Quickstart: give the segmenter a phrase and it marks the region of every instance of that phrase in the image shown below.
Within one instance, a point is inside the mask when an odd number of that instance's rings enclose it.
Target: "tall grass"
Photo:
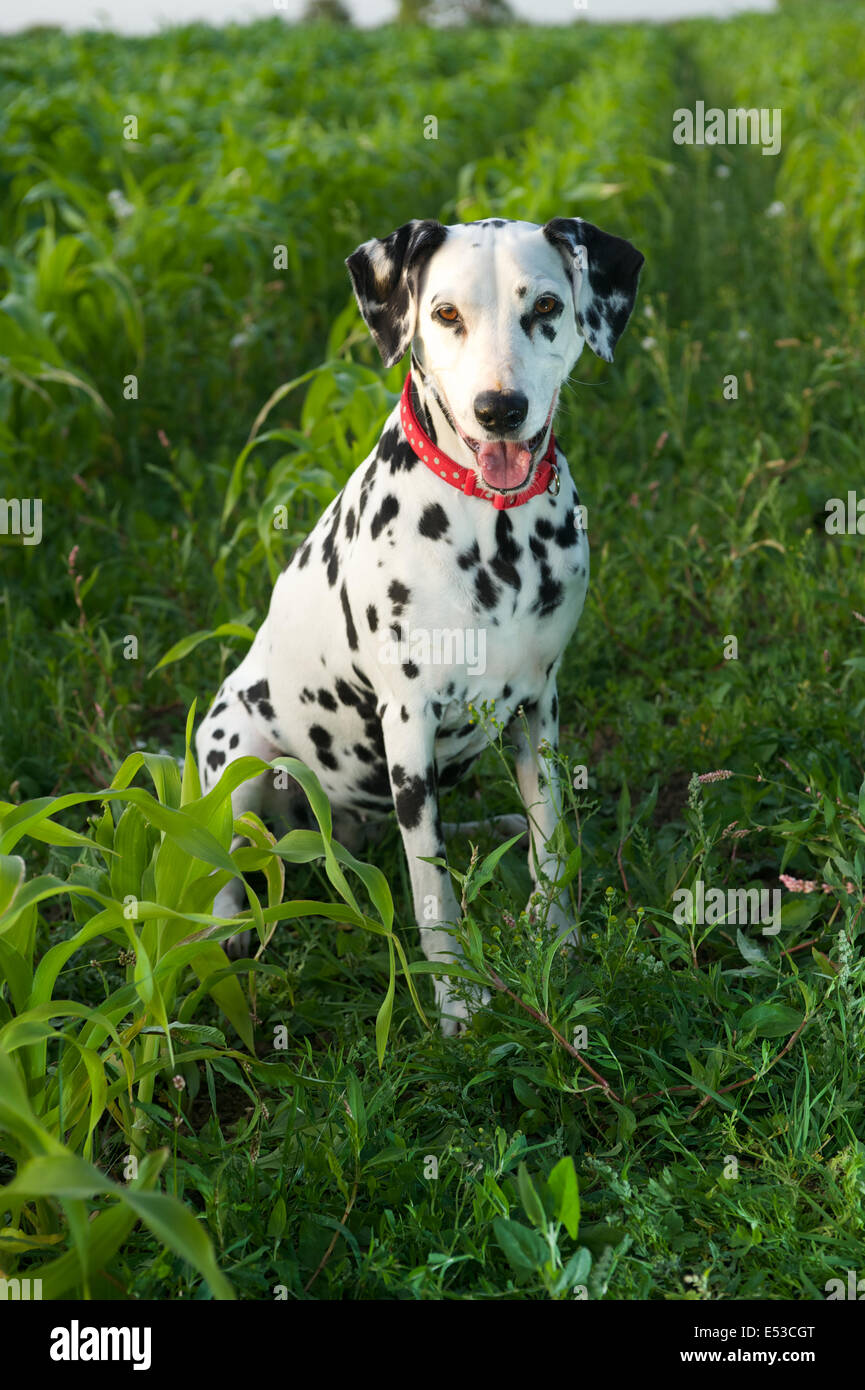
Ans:
[[[264,26],[176,31],[147,41],[37,34],[4,44],[0,291],[0,494],[43,497],[45,540],[35,548],[1,537],[0,796],[0,1272],[40,1277],[51,1296],[532,1298],[813,1298],[860,1259],[864,1187],[862,910],[865,857],[862,540],[824,530],[826,500],[859,486],[864,435],[861,280],[858,4],[664,29],[361,34]],[[526,905],[531,885],[517,851],[449,846],[463,900],[464,987],[485,985],[492,998],[457,1044],[426,1029],[427,963],[417,961],[404,859],[394,830],[360,862],[336,844],[320,788],[297,764],[319,829],[282,837],[246,815],[247,848],[231,853],[230,787],[262,766],[245,759],[202,798],[189,746],[190,714],[244,649],[290,551],[371,445],[402,378],[381,370],[348,294],[340,263],[356,243],[415,216],[580,214],[633,239],[648,256],[638,308],[612,369],[581,359],[558,429],[588,510],[593,573],[588,606],[560,677],[566,808],[556,838],[584,945],[570,954]],[[783,153],[673,146],[672,111],[695,101],[784,108]],[[701,880],[733,889],[784,887],[780,933],[676,920],[672,894]],[[515,809],[516,792],[493,711],[483,711],[491,748],[449,814]],[[249,909],[235,921],[213,919],[214,893],[233,875],[243,876]],[[223,943],[251,926],[255,957],[230,962]],[[350,55],[365,77],[351,92],[340,79]],[[138,144],[121,138],[128,113],[139,118]],[[438,141],[422,137],[426,116],[438,116]]]

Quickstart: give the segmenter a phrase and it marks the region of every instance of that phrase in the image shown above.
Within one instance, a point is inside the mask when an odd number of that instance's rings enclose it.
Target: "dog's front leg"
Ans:
[[[554,882],[559,872],[559,862],[555,852],[545,847],[554,834],[561,812],[561,801],[558,768],[555,756],[558,750],[558,701],[554,676],[549,680],[537,701],[524,707],[523,718],[517,713],[508,729],[514,739],[517,778],[530,829],[529,869],[535,889],[544,889],[539,878],[542,873]],[[567,903],[553,898],[546,921],[560,932],[574,925],[567,908]],[[542,744],[550,746],[546,758],[538,750]]]
[[[428,961],[458,959],[462,953],[448,926],[459,922],[460,912],[448,872],[443,867],[425,862],[420,856],[445,859],[445,848],[438,802],[435,762],[436,721],[427,705],[419,704],[411,706],[394,702],[380,715],[391,787],[411,880],[415,917],[419,927],[423,953]],[[464,1002],[455,998],[445,975],[433,977],[436,1003],[441,1012],[441,1030],[446,1036],[455,1034],[469,1014]]]

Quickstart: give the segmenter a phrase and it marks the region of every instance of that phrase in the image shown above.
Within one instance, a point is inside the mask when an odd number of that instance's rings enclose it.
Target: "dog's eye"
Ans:
[[[457,310],[453,305],[446,304],[436,308],[434,316],[441,321],[450,324],[457,322],[459,318],[459,314]]]
[[[538,298],[535,304],[535,312],[542,316],[547,315],[554,311],[558,306],[558,301],[553,295],[545,295]]]

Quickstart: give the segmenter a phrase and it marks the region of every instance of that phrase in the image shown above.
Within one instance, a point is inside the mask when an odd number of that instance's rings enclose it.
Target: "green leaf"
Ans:
[[[285,1229],[287,1220],[286,1205],[284,1199],[280,1194],[272,1209],[266,1230],[267,1235],[273,1237],[281,1237]]]
[[[523,838],[522,832],[497,847],[485,858],[470,877],[465,892],[466,902],[472,902],[478,893],[491,879],[497,865],[507,851]]]
[[[209,630],[199,630],[180,639],[167,651],[148,674],[152,676],[158,670],[183,658],[205,641],[217,637],[235,636],[243,638],[251,643],[255,636],[254,630],[244,624],[228,622]]]
[[[493,1221],[493,1228],[498,1243],[512,1267],[520,1274],[532,1273],[544,1266],[548,1256],[548,1247],[539,1232],[528,1229],[518,1222],[502,1217],[496,1217]]]
[[[579,1285],[586,1285],[592,1266],[592,1253],[585,1247],[580,1247],[573,1254],[556,1282],[555,1291],[559,1293],[573,1288]]]
[[[622,789],[617,809],[617,824],[619,843],[623,843],[628,829],[631,806],[630,796],[627,781],[623,780]]]
[[[62,1200],[88,1200],[98,1194],[115,1197],[141,1219],[158,1240],[192,1265],[206,1280],[217,1299],[234,1299],[234,1293],[230,1283],[218,1267],[210,1240],[190,1210],[175,1198],[166,1194],[146,1191],[132,1183],[126,1186],[113,1183],[91,1164],[67,1152],[62,1154],[34,1158],[27,1162],[13,1181],[0,1191],[0,1210],[8,1210],[21,1200],[56,1198]]]
[[[0,855],[0,917],[10,907],[25,879],[26,873],[26,867],[23,859],[15,855]]]
[[[548,1185],[555,1198],[556,1204],[555,1214],[557,1218],[565,1227],[570,1237],[576,1239],[579,1231],[580,1215],[580,1205],[578,1181],[573,1159],[569,1156],[564,1156],[553,1168],[548,1178]]]
[[[375,1027],[377,1055],[380,1068],[383,1064],[391,1024],[395,992],[395,967],[393,943],[389,938],[388,942],[389,958],[389,979],[387,991],[377,1014]]]
[[[518,1186],[522,1203],[527,1216],[534,1226],[541,1230],[546,1228],[547,1220],[542,1201],[528,1173],[525,1163],[520,1163],[518,1170]]]
[[[800,1011],[778,1003],[758,1003],[747,1009],[740,1021],[740,1029],[744,1032],[754,1031],[757,1036],[772,1038],[786,1036],[795,1031],[803,1021],[803,1016]]]

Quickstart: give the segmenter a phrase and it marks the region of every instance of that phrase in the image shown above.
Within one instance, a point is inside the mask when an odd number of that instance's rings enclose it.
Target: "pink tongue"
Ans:
[[[519,487],[526,481],[531,463],[531,453],[522,442],[498,441],[494,442],[482,442],[476,452],[483,478],[490,487],[501,489],[509,489]]]

